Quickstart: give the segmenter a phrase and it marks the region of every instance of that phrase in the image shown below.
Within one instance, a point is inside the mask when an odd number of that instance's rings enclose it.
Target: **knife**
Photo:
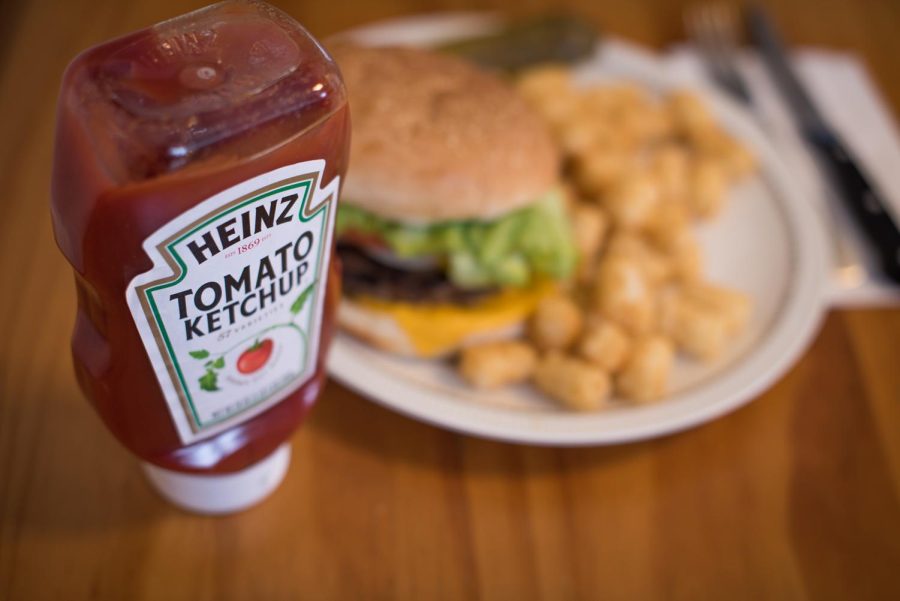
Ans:
[[[820,113],[788,62],[786,51],[775,28],[762,8],[753,5],[748,11],[748,24],[751,36],[758,47],[764,62],[780,91],[794,114],[803,137],[814,148],[832,178],[845,204],[860,226],[878,255],[884,273],[900,284],[900,230],[886,207],[885,201],[881,198],[837,134]]]

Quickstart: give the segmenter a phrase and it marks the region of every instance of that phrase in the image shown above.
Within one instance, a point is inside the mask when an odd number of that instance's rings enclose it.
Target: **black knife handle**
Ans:
[[[867,238],[875,248],[882,264],[883,271],[893,280],[900,283],[900,231],[888,211],[884,201],[873,188],[865,176],[859,169],[841,141],[832,132],[818,130],[806,132],[806,137],[819,151],[842,194],[846,205],[866,234]]]

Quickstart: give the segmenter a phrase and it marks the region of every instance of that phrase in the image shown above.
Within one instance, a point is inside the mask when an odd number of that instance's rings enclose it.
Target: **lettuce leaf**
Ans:
[[[537,277],[564,279],[572,275],[577,259],[570,225],[558,190],[553,190],[537,202],[493,221],[450,221],[424,226],[410,225],[384,219],[356,207],[341,203],[337,216],[336,231],[338,236],[349,231],[378,236],[398,257],[408,258],[428,256],[437,258],[446,264],[450,280],[460,287],[473,288],[492,286],[527,286]]]

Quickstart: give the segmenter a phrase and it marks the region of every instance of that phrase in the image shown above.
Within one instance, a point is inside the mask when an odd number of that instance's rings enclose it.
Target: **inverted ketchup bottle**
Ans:
[[[246,508],[272,492],[284,476],[291,455],[288,440],[320,393],[339,293],[331,240],[340,184],[346,168],[350,133],[345,91],[338,69],[322,47],[293,19],[263,2],[229,0],[89,49],[75,59],[65,73],[59,101],[52,189],[52,215],[57,244],[74,269],[78,304],[72,347],[78,382],[113,435],[141,460],[150,480],[166,498],[183,507],[206,513],[225,513]]]

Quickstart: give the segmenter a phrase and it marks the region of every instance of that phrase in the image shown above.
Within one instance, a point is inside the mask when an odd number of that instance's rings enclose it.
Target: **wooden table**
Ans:
[[[76,388],[67,350],[75,300],[69,268],[55,248],[49,225],[47,199],[55,98],[62,68],[73,55],[90,44],[193,8],[198,2],[97,0],[23,1],[3,5],[0,144],[0,287],[0,600],[67,599],[474,599],[900,599],[900,310],[832,311],[811,349],[779,383],[749,406],[711,424],[659,440],[607,448],[561,450],[508,445],[448,433],[393,414],[332,383],[311,419],[294,441],[294,461],[284,486],[261,507],[224,520],[196,517],[172,509],[151,492],[132,459],[114,442]],[[893,108],[900,109],[900,3],[887,1],[775,0],[768,2],[792,41],[856,50],[864,57]],[[682,1],[591,2],[573,0],[566,3],[608,30],[660,47],[679,38]],[[279,2],[319,36],[374,19],[426,10],[471,8],[466,2]],[[544,0],[514,10],[538,11]]]

